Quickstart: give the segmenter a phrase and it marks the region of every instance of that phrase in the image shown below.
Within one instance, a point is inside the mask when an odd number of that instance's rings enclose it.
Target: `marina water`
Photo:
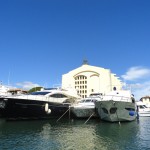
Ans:
[[[61,119],[60,121],[56,122],[56,120],[45,120],[23,121],[7,121],[0,119],[0,150],[6,149],[9,150],[51,150],[146,150],[150,149],[150,117],[144,117],[134,121],[130,122],[121,123],[121,126],[117,123],[110,123],[101,121],[98,119],[90,119],[85,125],[85,120]]]

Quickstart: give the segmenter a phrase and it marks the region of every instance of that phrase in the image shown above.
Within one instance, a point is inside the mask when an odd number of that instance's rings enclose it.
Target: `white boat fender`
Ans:
[[[51,109],[48,109],[47,115],[48,114],[52,113],[51,112]]]
[[[45,111],[48,115],[49,114],[51,113],[51,109],[49,109],[49,106],[47,102],[45,105]]]
[[[0,108],[4,109],[6,106],[6,105],[5,101],[0,101]]]

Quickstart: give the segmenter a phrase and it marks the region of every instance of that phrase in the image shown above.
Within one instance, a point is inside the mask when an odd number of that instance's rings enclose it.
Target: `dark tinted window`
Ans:
[[[87,99],[87,100],[84,101],[86,102],[91,102],[91,99]]]
[[[80,103],[84,103],[85,101],[86,100],[81,100]]]
[[[108,114],[108,112],[106,108],[102,108],[103,112],[107,114]]]
[[[139,107],[142,109],[146,108],[145,107],[141,105]]]
[[[59,98],[64,98],[68,96],[61,94],[53,94],[51,95],[50,96],[50,97]]]
[[[149,108],[145,105],[142,105],[146,108]]]
[[[96,99],[92,99],[92,102],[96,102],[97,100]]]
[[[45,95],[51,93],[49,92],[33,92],[29,95]]]
[[[135,109],[131,108],[125,108],[126,110],[131,111],[135,111]]]
[[[115,107],[114,107],[110,109],[110,114],[112,114],[116,113],[117,108]]]
[[[90,94],[90,96],[99,96],[103,94],[101,93],[94,93]]]
[[[44,88],[44,90],[57,90],[59,88]]]

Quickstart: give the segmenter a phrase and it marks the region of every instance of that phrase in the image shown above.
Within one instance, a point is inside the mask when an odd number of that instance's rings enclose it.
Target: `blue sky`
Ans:
[[[150,95],[150,65],[149,61],[150,51],[150,0],[65,0],[1,0],[0,3],[0,62],[0,80],[5,85],[9,84],[16,87],[29,88],[37,85],[50,87],[56,84],[60,84],[62,75],[76,68],[81,66],[83,59],[87,59],[90,65],[101,67],[109,69],[123,80],[128,85],[130,85],[133,92],[139,98],[146,95]]]

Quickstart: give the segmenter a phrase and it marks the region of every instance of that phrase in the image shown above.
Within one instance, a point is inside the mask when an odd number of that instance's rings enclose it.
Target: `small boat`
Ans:
[[[130,91],[125,90],[122,90],[118,91],[113,91],[103,96],[102,100],[95,103],[97,112],[98,112],[100,119],[106,121],[113,122],[128,121],[132,121],[136,119],[136,112],[135,101],[133,96]]]
[[[33,119],[54,118],[59,117],[63,114],[68,110],[70,105],[76,101],[79,97],[79,96],[68,90],[57,88],[51,88],[47,89],[43,89],[42,91],[37,91],[29,94],[23,95],[19,95],[3,97],[0,98],[0,111],[1,117],[3,117],[9,119],[13,118],[14,119]]]
[[[98,117],[98,116],[95,110],[95,103],[96,101],[100,101],[101,99],[101,97],[100,96],[96,94],[95,96],[95,94],[91,94],[90,97],[85,98],[80,101],[76,104],[74,104],[71,106],[70,107],[71,111],[74,117],[75,116],[77,118],[89,118],[90,116],[93,117]]]
[[[147,107],[143,102],[139,101],[136,102],[138,116],[141,117],[150,117],[150,108]]]

